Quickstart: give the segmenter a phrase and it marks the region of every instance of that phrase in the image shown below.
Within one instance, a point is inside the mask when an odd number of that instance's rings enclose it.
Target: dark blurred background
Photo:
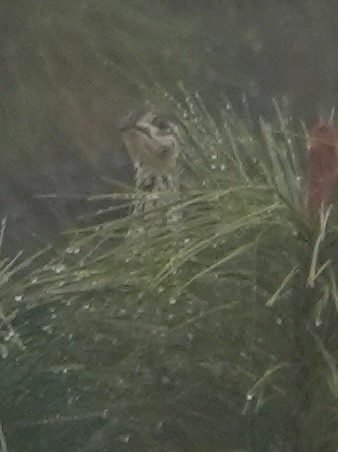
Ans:
[[[303,118],[309,126],[319,114],[327,114],[335,104],[338,87],[338,3],[334,0],[288,0],[251,1],[239,0],[75,0],[69,1],[39,0],[2,0],[0,6],[0,146],[1,154],[0,177],[0,218],[8,217],[4,251],[11,254],[21,248],[29,249],[58,237],[61,231],[86,222],[82,218],[95,212],[96,206],[86,201],[88,196],[112,190],[111,179],[132,181],[132,170],[116,128],[121,116],[144,101],[141,86],[145,83],[150,89],[156,81],[175,95],[178,80],[182,80],[189,89],[199,91],[212,112],[217,112],[229,98],[236,108],[245,94],[248,99],[253,118],[272,115],[271,96],[285,103],[295,119]],[[52,193],[53,198],[41,196]]]

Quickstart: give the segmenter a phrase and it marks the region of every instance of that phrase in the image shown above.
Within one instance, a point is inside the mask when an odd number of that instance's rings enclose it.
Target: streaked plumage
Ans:
[[[135,175],[136,189],[145,193],[140,201],[135,207],[134,212],[138,213],[152,210],[160,202],[161,192],[174,193],[178,191],[177,168],[177,159],[179,150],[178,141],[178,129],[174,122],[166,115],[160,112],[148,109],[145,109],[140,111],[131,113],[126,119],[120,128],[122,133],[124,142],[134,165],[135,171]]]

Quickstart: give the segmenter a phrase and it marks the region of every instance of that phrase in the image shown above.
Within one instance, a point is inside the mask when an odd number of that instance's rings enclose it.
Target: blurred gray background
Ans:
[[[216,113],[229,98],[235,107],[240,106],[243,93],[247,96],[253,117],[272,115],[271,97],[283,100],[295,118],[303,118],[309,126],[318,115],[327,113],[335,105],[338,87],[338,3],[334,0],[314,0],[300,1],[274,0],[257,2],[241,0],[71,0],[2,0],[0,6],[0,148],[1,152],[0,179],[0,218],[7,216],[7,227],[3,252],[11,254],[22,247],[29,249],[55,239],[63,230],[90,222],[87,217],[97,209],[85,200],[88,196],[112,190],[110,180],[114,178],[132,182],[132,170],[116,128],[121,116],[144,101],[141,84],[151,87],[156,81],[175,95],[178,80],[182,80],[189,89],[199,91],[211,111]],[[52,199],[40,195],[55,194]]]

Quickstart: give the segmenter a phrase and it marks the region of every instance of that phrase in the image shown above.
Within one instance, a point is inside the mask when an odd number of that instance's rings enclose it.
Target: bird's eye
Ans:
[[[161,132],[166,132],[164,131],[170,132],[171,130],[171,128],[168,122],[165,118],[161,117],[156,117],[152,122],[152,124],[158,128]]]

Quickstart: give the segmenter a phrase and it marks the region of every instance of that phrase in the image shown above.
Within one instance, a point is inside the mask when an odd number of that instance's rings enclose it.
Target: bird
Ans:
[[[178,183],[177,162],[179,154],[179,130],[175,120],[167,114],[152,107],[146,107],[132,112],[121,122],[120,129],[125,146],[133,163],[135,171],[135,188],[141,195],[139,200],[135,205],[133,212],[135,214],[139,214],[153,210],[159,205],[161,205],[161,194],[166,193],[170,195],[178,194]]]

